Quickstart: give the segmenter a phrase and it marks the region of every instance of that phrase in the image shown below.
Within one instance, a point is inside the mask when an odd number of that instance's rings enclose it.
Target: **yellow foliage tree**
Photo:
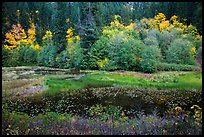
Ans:
[[[99,68],[104,68],[108,63],[109,65],[109,59],[105,57],[105,58],[106,59],[97,61],[97,64]]]
[[[66,41],[67,39],[67,43],[68,47],[67,45],[67,50],[70,56],[71,61],[74,57],[76,53],[76,47],[79,42],[80,42],[80,38],[77,34],[77,36],[74,36],[73,32],[73,28],[71,27],[67,30]]]
[[[78,43],[80,41],[80,37],[78,36],[74,36],[73,33],[73,28],[71,27],[67,30],[67,34],[66,37],[68,45],[72,45],[74,43]]]
[[[114,15],[114,21],[110,23],[111,28],[112,27],[116,27],[118,29],[123,28],[121,27],[125,27],[119,22],[119,20],[117,19],[122,18],[118,15]]]
[[[36,31],[35,26],[32,20],[30,19],[29,23],[30,21],[30,28],[28,29],[28,33],[27,44],[29,44],[32,49],[37,50],[37,51],[41,49],[39,45],[36,41]]]
[[[53,44],[52,39],[53,36],[51,31],[49,30],[47,30],[45,35],[43,36],[42,41],[43,45],[52,45]]]
[[[119,15],[115,15],[114,18],[114,22],[113,20],[110,24],[110,26],[105,26],[102,31],[103,36],[105,36],[109,38],[110,38],[116,34],[120,32],[118,31],[121,31],[125,29],[131,30],[135,28],[134,27],[135,24],[133,23],[126,27],[122,24],[120,23],[118,19],[121,18]]]
[[[10,50],[17,48],[20,43],[26,41],[27,36],[24,30],[20,24],[16,24],[18,25],[13,25],[12,28],[13,29],[5,34],[6,39],[5,37],[5,41],[7,44],[5,45],[5,49],[6,48]]]
[[[36,42],[36,30],[34,25],[35,24],[31,22],[30,25],[30,29],[29,27],[27,34],[28,32],[28,37],[26,34],[24,30],[20,24],[14,25],[12,26],[12,30],[6,33],[5,35],[6,39],[5,37],[5,41],[7,44],[5,46],[6,49],[12,50],[19,47],[20,43],[23,43],[25,45],[30,45],[32,49],[39,50],[40,48],[40,47]]]
[[[36,40],[36,30],[34,24],[35,23],[31,23],[30,27],[32,28],[28,29],[28,35],[27,42],[31,44],[33,44]]]

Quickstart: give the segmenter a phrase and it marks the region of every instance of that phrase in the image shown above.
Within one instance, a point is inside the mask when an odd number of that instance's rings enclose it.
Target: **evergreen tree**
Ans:
[[[16,24],[18,23],[18,19],[16,14],[17,8],[17,2],[4,2],[2,5],[2,44],[4,41],[5,37],[5,33],[7,33],[11,28],[12,30],[12,25],[15,24]]]
[[[53,12],[51,24],[51,29],[53,33],[54,44],[57,48],[57,52],[59,53],[65,49],[66,41],[66,30],[68,29],[66,21],[66,3],[64,2],[56,2],[58,3],[54,3],[53,7],[55,11],[56,12]]]
[[[30,27],[30,22],[29,24],[30,17],[30,13],[29,9],[28,4],[27,2],[19,2],[18,5],[18,9],[20,13],[20,23],[25,30],[27,31]]]
[[[91,4],[90,1],[88,5],[87,9],[88,7],[87,15],[84,21],[82,26],[83,28],[83,32],[81,36],[82,40],[81,44],[85,54],[87,53],[89,49],[97,39],[98,37],[98,32],[95,21],[93,17],[93,14],[91,10],[92,10]]]

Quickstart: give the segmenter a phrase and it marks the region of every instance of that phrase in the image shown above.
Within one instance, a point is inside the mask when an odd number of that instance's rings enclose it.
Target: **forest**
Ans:
[[[189,135],[202,135],[202,17],[202,2],[196,2],[2,2],[2,135],[39,135],[43,134],[66,135]]]

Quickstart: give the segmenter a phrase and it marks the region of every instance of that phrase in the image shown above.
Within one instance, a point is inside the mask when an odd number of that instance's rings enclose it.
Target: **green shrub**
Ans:
[[[115,68],[120,68],[124,70],[139,70],[139,64],[141,57],[141,50],[142,50],[144,45],[142,41],[138,39],[133,39],[132,37],[128,37],[123,34],[119,34],[117,35],[116,35],[112,38],[110,40],[108,44],[108,46],[110,65],[107,67],[114,66],[118,66]]]
[[[197,60],[198,64],[202,65],[202,48],[201,46],[198,50],[197,55]]]
[[[18,135],[25,134],[25,133],[28,129],[30,118],[26,113],[21,112],[17,112],[13,111],[14,112],[8,112],[7,110],[3,110],[2,117],[3,121],[1,121],[5,124],[2,124],[2,134],[5,135]]]
[[[157,67],[161,57],[161,53],[159,48],[156,46],[152,46],[148,47],[145,47],[144,50],[143,49],[141,56],[142,54],[142,61],[140,63],[142,71],[145,72],[151,73],[156,72],[158,68]]]
[[[120,66],[115,65],[115,64],[116,63],[112,62],[110,63],[103,68],[107,71],[123,70],[122,69],[122,67]]]
[[[147,37],[150,37],[148,38],[152,37],[156,38],[158,40],[159,39],[161,34],[158,30],[154,29],[152,29],[147,33]]]
[[[158,46],[159,44],[158,45],[158,40],[154,37],[150,36],[152,37],[147,37],[145,40],[144,38],[144,42],[146,46]]]
[[[70,47],[69,45],[64,51],[63,51],[55,58],[57,66],[59,66],[61,68],[79,69],[81,68],[82,61],[83,57],[83,54],[82,49],[79,44],[78,45]]]
[[[44,46],[42,50],[40,52],[38,57],[37,58],[38,65],[40,65],[48,67],[57,67],[56,63],[57,51],[57,50],[55,46]]]
[[[2,45],[2,66],[8,66],[8,61],[10,57],[10,51],[7,49]]]
[[[41,51],[40,51],[38,56],[37,59],[38,65],[43,66],[49,66],[47,65],[48,59],[48,57],[47,53],[49,52],[49,46],[44,46]]]
[[[37,63],[38,50],[37,52],[34,48],[33,50],[30,46],[25,46],[21,48],[19,52],[20,52],[20,61],[22,65],[33,65]]]
[[[20,60],[21,56],[19,50],[18,49],[14,49],[10,52],[10,56],[7,62],[7,65],[13,67],[19,66],[21,64]]]
[[[165,60],[166,56],[167,53],[166,52],[170,46],[170,45],[172,42],[176,37],[176,35],[175,37],[172,31],[168,31],[164,30],[165,31],[162,31],[159,38],[158,37],[159,44],[160,50],[161,48],[161,53]]]
[[[172,63],[172,64],[165,63],[159,63],[157,67],[159,71],[192,71],[199,70],[201,69],[197,66],[193,65],[177,64],[173,63],[175,64]]]
[[[190,42],[186,40],[182,39],[175,39],[171,44],[167,52],[167,55],[166,60],[168,63],[172,63],[183,64],[195,65],[195,61],[194,61],[190,51],[191,51],[191,47],[192,47]]]
[[[107,59],[108,52],[108,48],[107,46],[108,42],[108,38],[102,36],[99,40],[96,41],[94,45],[93,45],[88,53],[89,59],[88,64],[90,69],[98,69],[99,67],[97,63],[97,62],[105,59],[106,57]]]
[[[147,31],[143,30],[145,29],[140,29],[142,30],[139,30],[139,36],[141,40],[144,40],[147,36]]]

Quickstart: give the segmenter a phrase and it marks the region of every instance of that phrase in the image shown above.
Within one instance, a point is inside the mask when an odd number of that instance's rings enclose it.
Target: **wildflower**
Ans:
[[[134,23],[131,23],[130,25],[126,27],[127,29],[132,30],[134,29]]]
[[[200,109],[201,111],[201,109],[198,105],[194,105],[190,108],[193,109]]]
[[[65,37],[69,37],[68,38],[73,36],[73,31],[72,27],[68,29],[67,32],[68,35]]]
[[[40,48],[39,44],[36,44],[35,46],[35,50],[40,50]]]
[[[194,58],[196,58],[196,48],[194,47],[191,48],[191,53]]]
[[[69,23],[70,21],[69,17],[67,20],[66,18],[66,22]]]
[[[73,41],[73,39],[71,38],[68,39],[68,44],[71,44]]]
[[[110,25],[113,26],[114,26],[114,22],[111,22]]]
[[[75,37],[77,41],[78,43],[80,41],[80,37],[78,36]]]
[[[174,109],[177,111],[183,110],[182,109],[182,108],[178,106]]]

